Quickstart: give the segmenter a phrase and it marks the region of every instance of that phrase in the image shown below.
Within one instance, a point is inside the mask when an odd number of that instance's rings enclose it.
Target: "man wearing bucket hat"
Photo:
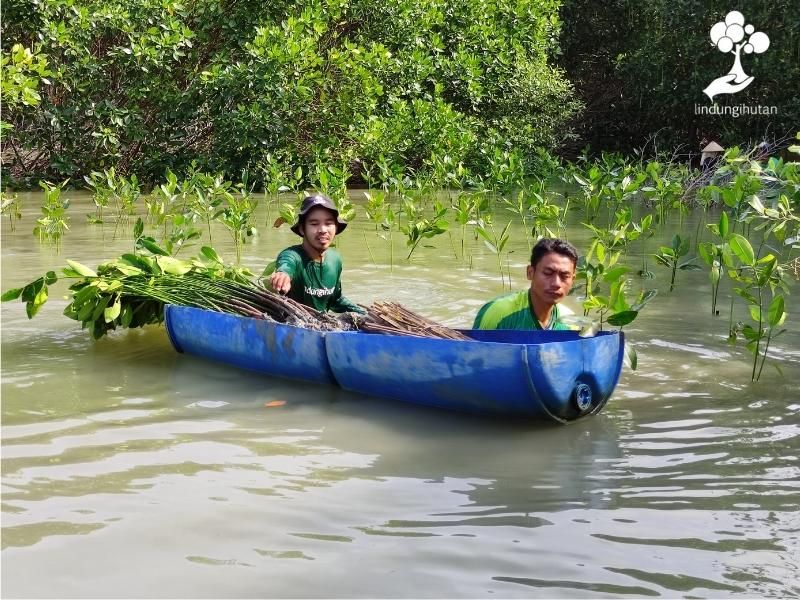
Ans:
[[[270,276],[269,283],[277,292],[282,293],[301,303],[321,311],[365,313],[363,309],[342,295],[341,283],[342,261],[338,252],[330,247],[335,237],[347,227],[331,199],[322,194],[315,194],[304,198],[296,223],[290,227],[292,231],[303,238],[302,243],[285,249],[278,255],[275,272]]]

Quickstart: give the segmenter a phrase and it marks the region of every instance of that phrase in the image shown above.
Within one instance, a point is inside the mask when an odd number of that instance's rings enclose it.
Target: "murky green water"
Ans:
[[[2,305],[2,592],[5,597],[783,597],[800,596],[800,337],[797,283],[788,305],[788,332],[774,342],[776,370],[768,363],[760,384],[750,384],[750,354],[726,345],[727,318],[711,319],[706,273],[679,273],[678,288],[669,295],[666,269],[651,265],[662,293],[626,331],[639,352],[639,371],[625,371],[615,394],[602,414],[567,426],[490,421],[350,394],[335,388],[271,379],[174,353],[162,328],[118,333],[96,343],[62,314],[66,286],[59,286],[39,316],[28,322],[21,303]],[[494,256],[475,243],[472,269],[456,258],[446,235],[408,264],[398,235],[393,274],[388,267],[388,248],[361,216],[339,240],[345,260],[345,293],[356,301],[393,300],[452,326],[469,326],[479,305],[502,291]],[[130,238],[113,240],[113,228],[86,225],[89,197],[73,193],[72,219],[59,256],[31,235],[40,196],[25,196],[26,215],[14,233],[2,222],[2,290],[22,284],[71,258],[92,266],[130,249]],[[287,229],[267,230],[261,222],[261,236],[246,247],[243,262],[257,270],[296,239]],[[527,247],[517,231],[511,256],[515,288],[523,287]],[[223,230],[215,231],[215,246],[234,256]],[[569,237],[584,249],[586,234],[576,224]],[[282,407],[265,407],[270,400],[284,400]]]

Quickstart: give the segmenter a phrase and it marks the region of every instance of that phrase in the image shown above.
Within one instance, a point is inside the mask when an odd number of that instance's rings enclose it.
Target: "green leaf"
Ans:
[[[671,261],[664,257],[660,255],[653,255],[653,256],[658,262],[664,266],[669,267],[671,267]]]
[[[115,266],[116,270],[120,273],[125,276],[130,276],[143,275],[144,271],[136,267],[131,266],[123,264],[119,264]]]
[[[134,239],[135,239],[139,238],[143,233],[144,228],[144,224],[142,219],[139,217],[134,227],[134,233],[133,231]]]
[[[96,284],[93,281],[93,283],[84,287],[75,293],[73,297],[73,303],[80,306],[81,305],[91,298],[97,297],[99,294],[99,290]]]
[[[152,238],[146,237],[141,237],[136,240],[136,246],[145,248],[153,254],[158,255],[165,256],[169,256],[168,252],[157,244],[155,242]]]
[[[260,277],[262,279],[268,277],[275,272],[277,266],[277,262],[273,260],[269,263],[266,266]]]
[[[122,261],[146,273],[151,273],[154,262],[152,258],[129,253],[126,253],[121,256],[118,262]]]
[[[86,277],[97,277],[96,272],[82,264],[78,262],[67,259],[67,263],[71,269],[80,275]]]
[[[121,309],[121,301],[120,296],[117,296],[113,305],[104,309],[104,319],[106,323],[112,322],[120,315]]]
[[[103,315],[106,308],[112,297],[111,295],[106,295],[101,297],[95,306],[93,311],[91,315],[91,321],[96,321]]]
[[[606,249],[604,243],[598,243],[596,246],[596,253],[599,263],[605,263]]]
[[[719,224],[719,234],[722,239],[727,239],[729,232],[729,218],[727,212],[723,211],[721,214]]]
[[[780,325],[785,318],[785,301],[783,295],[776,295],[769,304],[768,311],[768,322],[771,327],[776,327]]]
[[[477,233],[487,241],[494,246],[494,243],[491,237],[487,231],[482,227],[478,226],[476,229]]]
[[[613,314],[608,317],[607,322],[611,325],[621,327],[626,325],[632,322],[638,315],[638,311],[634,310],[628,310]]]
[[[35,298],[39,292],[44,286],[44,278],[40,276],[40,278],[30,283],[23,287],[22,291],[21,296],[22,301],[27,302],[34,302]]]
[[[673,246],[676,250],[676,256],[680,257],[684,256],[688,253],[690,246],[690,237],[682,238],[677,235],[675,236],[679,243],[676,249],[673,241]]]
[[[213,247],[206,246],[201,247],[201,254],[211,261],[221,264],[223,261]]]
[[[605,282],[610,283],[616,282],[618,279],[629,271],[629,268],[625,266],[618,266],[608,270],[602,277]]]
[[[586,187],[590,185],[589,181],[588,181],[582,177],[577,174],[573,174],[573,177],[576,182],[580,185]]]
[[[749,303],[758,305],[758,301],[747,289],[741,288],[734,288],[734,293],[738,294],[741,297],[745,299]]]
[[[157,256],[156,261],[163,272],[176,275],[182,275],[190,271],[192,267],[189,263],[169,256]]]
[[[121,311],[121,315],[120,322],[122,327],[126,328],[130,326],[133,316],[133,309],[130,304],[126,303]]]
[[[765,211],[765,207],[761,201],[756,195],[752,195],[748,200],[748,204],[756,210],[759,214],[763,215]]]
[[[4,302],[9,301],[15,300],[22,294],[23,288],[14,288],[9,290],[8,290],[0,296],[0,301]]]
[[[760,323],[762,320],[762,314],[761,307],[757,305],[750,305],[749,308],[750,315],[752,319],[756,322]]]
[[[739,234],[732,234],[728,243],[734,254],[746,265],[753,265],[755,262],[755,255],[752,247],[748,240]]]
[[[47,287],[43,286],[38,292],[35,297],[33,301],[26,304],[26,312],[29,319],[33,318],[39,311],[41,307],[46,303],[48,296]]]
[[[698,247],[698,251],[701,257],[706,264],[712,265],[717,253],[716,251],[716,247],[713,243],[707,242],[702,242]]]

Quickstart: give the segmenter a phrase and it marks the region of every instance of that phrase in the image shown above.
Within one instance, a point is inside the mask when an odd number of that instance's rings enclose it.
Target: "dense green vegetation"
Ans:
[[[172,0],[21,0],[2,4],[3,185],[35,187],[39,179],[80,181],[92,172],[114,167],[120,174],[134,174],[145,184],[154,183],[169,169],[183,175],[194,161],[200,169],[235,174],[247,169],[257,184],[270,172],[303,169],[300,184],[314,184],[324,170],[335,171],[343,181],[375,181],[412,173],[436,178],[460,165],[464,179],[497,175],[497,164],[517,160],[536,166],[543,150],[574,155],[589,142],[594,149],[630,152],[655,140],[662,150],[682,146],[695,152],[702,137],[718,139],[728,146],[794,134],[799,107],[800,18],[792,0],[753,5],[745,2],[656,2],[564,0],[309,0],[264,3],[251,0],[201,0],[184,3]],[[711,79],[728,71],[730,58],[709,45],[708,27],[735,8],[771,36],[770,50],[746,59],[757,82],[738,94],[719,97],[719,103],[776,106],[778,115],[719,116],[695,115],[695,104],[709,104],[702,91]]]
[[[344,0],[275,2],[201,0],[187,4],[169,0],[23,1],[3,5],[5,119],[13,128],[5,134],[13,177],[81,178],[92,171],[113,166],[121,173],[135,173],[144,183],[161,177],[167,168],[183,174],[194,160],[201,168],[237,174],[246,169],[257,177],[275,166],[292,172],[298,165],[309,175],[330,165],[349,175],[435,171],[437,162],[461,163],[485,173],[490,162],[511,148],[531,156],[536,146],[555,146],[579,105],[567,80],[548,60],[557,46],[559,1]]]

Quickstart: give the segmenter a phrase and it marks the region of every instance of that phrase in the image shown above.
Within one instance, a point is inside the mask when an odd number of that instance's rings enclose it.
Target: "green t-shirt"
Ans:
[[[276,270],[288,274],[291,278],[291,288],[287,295],[294,300],[323,312],[330,310],[334,312],[355,312],[364,313],[364,310],[342,295],[341,283],[342,261],[338,252],[331,248],[325,251],[322,262],[312,261],[301,244],[284,249],[278,256],[276,263]]]
[[[491,330],[495,329],[518,330],[572,330],[572,327],[560,321],[562,317],[573,314],[568,308],[558,305],[554,306],[550,321],[547,326],[543,328],[534,314],[530,301],[530,288],[498,297],[487,303],[479,310],[473,325],[473,329]]]

